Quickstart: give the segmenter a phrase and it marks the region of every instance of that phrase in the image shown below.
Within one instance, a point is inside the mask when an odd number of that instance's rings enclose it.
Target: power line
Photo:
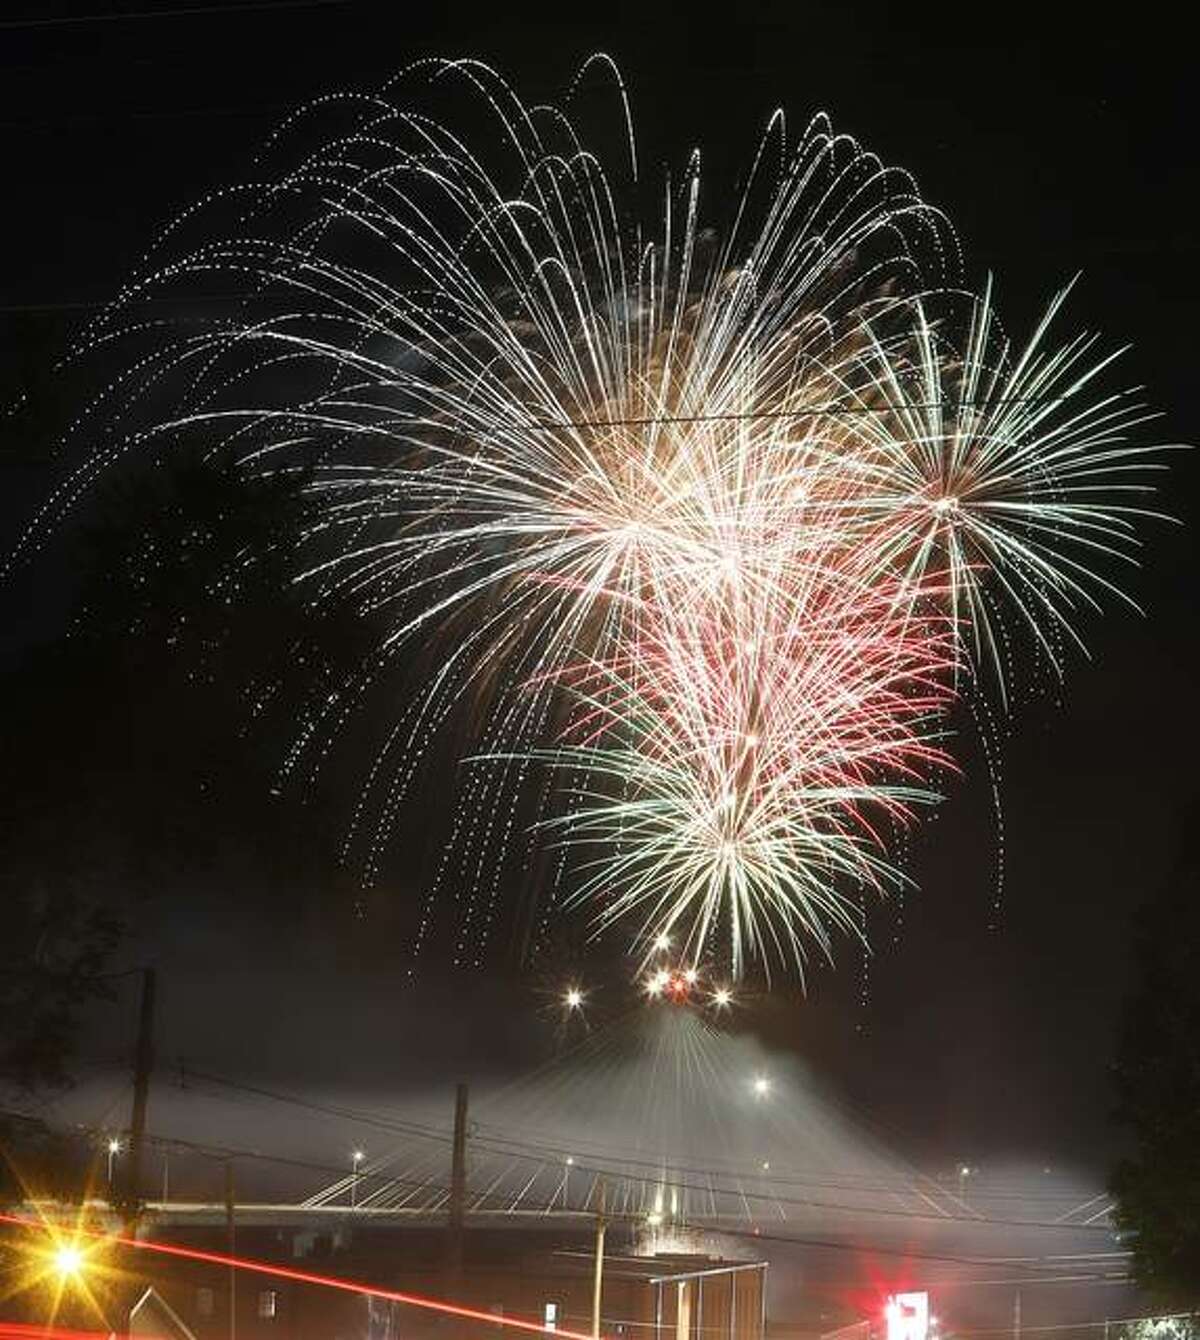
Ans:
[[[0,22],[0,30],[11,31],[15,30],[78,26],[88,24],[218,15],[238,16],[244,13],[259,13],[300,8],[321,8],[352,3],[356,0],[246,0],[245,3],[224,5],[216,4],[138,11],[126,11],[4,20]]]
[[[450,1134],[439,1128],[369,1116],[359,1111],[322,1104],[197,1071],[187,1071],[191,1075],[234,1089],[389,1131],[449,1145],[452,1141]],[[499,1157],[557,1167],[567,1152],[564,1146],[541,1145],[507,1136],[497,1127],[495,1135],[472,1135],[471,1147]],[[724,1176],[792,1185],[810,1184],[852,1191],[892,1193],[911,1189],[907,1182],[848,1184],[794,1176],[768,1178],[761,1173],[726,1169]],[[620,1173],[610,1164],[575,1164],[581,1171],[614,1177],[624,1181],[639,1180],[628,1172],[630,1167],[650,1169],[656,1176],[661,1174],[661,1161],[624,1157],[617,1151],[609,1150],[609,1157],[621,1161]],[[742,1195],[742,1189],[723,1186],[708,1189],[723,1195]],[[671,1172],[702,1172],[706,1170],[672,1163]],[[750,1192],[750,1197],[778,1201],[778,1196],[765,1192]],[[384,1172],[375,1172],[375,1177],[388,1177]],[[849,1211],[858,1207],[845,1206]]]
[[[744,1182],[795,1185],[827,1185],[814,1179],[769,1177],[759,1171],[729,1169],[716,1175],[725,1179],[721,1184],[679,1181],[678,1174],[711,1177],[710,1170],[672,1162],[669,1169],[672,1185],[682,1191],[693,1191],[706,1196],[731,1196],[769,1206],[824,1210],[854,1215],[1002,1227],[1036,1228],[1068,1232],[1109,1233],[1105,1224],[1075,1224],[1035,1219],[1001,1218],[880,1206],[865,1206],[808,1196],[782,1195],[766,1189],[747,1189]],[[336,1105],[320,1103],[291,1094],[197,1070],[180,1063],[176,1085],[184,1088],[189,1077],[244,1093],[403,1136],[448,1145],[453,1139],[444,1129],[421,1123],[387,1118]],[[472,1147],[495,1157],[557,1168],[569,1151],[563,1146],[543,1145],[505,1135],[498,1127],[495,1135],[472,1136]],[[662,1181],[662,1161],[625,1156],[611,1149],[607,1159],[573,1164],[579,1173],[627,1182]],[[835,1188],[869,1195],[873,1190],[882,1193],[915,1192],[915,1188],[902,1182],[850,1185]],[[437,1191],[429,1181],[416,1184],[402,1173],[391,1174],[378,1167],[369,1175],[380,1184],[404,1187],[418,1185]],[[348,1176],[344,1168],[295,1160],[296,1165],[337,1175],[340,1181]],[[386,1157],[389,1164],[395,1161],[396,1152]]]
[[[730,1169],[717,1173],[723,1184],[714,1184],[709,1169],[674,1163],[669,1167],[672,1185],[683,1191],[693,1191],[706,1196],[738,1197],[748,1206],[751,1201],[769,1206],[827,1210],[846,1214],[1006,1227],[1039,1228],[1071,1232],[1108,1233],[1106,1226],[1031,1219],[985,1217],[941,1211],[936,1213],[914,1209],[859,1205],[807,1196],[789,1195],[766,1189],[746,1189],[745,1182],[793,1186],[810,1184],[866,1194],[916,1190],[906,1182],[844,1185],[795,1176],[769,1177],[758,1171]],[[449,1145],[452,1137],[444,1129],[413,1121],[389,1119],[338,1105],[320,1103],[294,1095],[187,1067],[181,1062],[176,1085],[185,1088],[188,1077],[277,1102],[419,1140]],[[472,1146],[491,1156],[557,1168],[568,1152],[565,1146],[539,1144],[505,1135],[501,1128],[492,1128],[496,1134],[472,1137]],[[623,1156],[619,1151],[609,1150],[607,1159],[574,1164],[580,1173],[613,1178],[625,1182],[662,1180],[662,1161]],[[378,1166],[369,1174],[377,1183],[402,1188],[418,1185],[435,1192],[437,1188],[427,1180],[417,1184],[402,1173],[390,1174]],[[347,1175],[342,1167],[294,1160],[295,1165],[336,1175],[342,1181]],[[710,1177],[703,1183],[678,1181],[678,1174]],[[275,1156],[241,1151],[242,1155],[271,1159]],[[396,1151],[386,1157],[384,1168],[396,1160]],[[913,1183],[925,1180],[917,1173]]]
[[[178,1072],[177,1087],[186,1088],[188,1078],[195,1079],[277,1102],[294,1106],[398,1134],[408,1134],[449,1144],[452,1138],[447,1132],[438,1128],[400,1119],[391,1119],[336,1105],[320,1103],[260,1086],[248,1084],[189,1067],[181,1063]]]
[[[262,1162],[324,1174],[338,1174],[344,1171],[340,1166],[290,1156],[271,1154],[257,1149],[195,1141],[187,1138],[146,1131],[145,1143],[165,1152],[184,1152],[211,1159],[226,1161],[232,1159]],[[361,1182],[372,1179],[394,1186],[448,1194],[448,1187],[427,1180],[407,1180],[396,1175],[361,1171],[358,1175]],[[91,1141],[111,1136],[112,1128],[79,1124],[59,1130],[61,1134]],[[42,1119],[20,1111],[0,1109],[0,1118],[44,1129],[48,1126]],[[307,1207],[294,1206],[298,1211]]]
[[[994,1258],[913,1250],[907,1247],[872,1246],[873,1254],[924,1262],[986,1269],[1006,1266],[1028,1272],[1015,1278],[949,1279],[954,1286],[1028,1286],[1056,1284],[1124,1285],[1131,1281],[1098,1263],[1092,1272],[1080,1266],[1072,1274],[1056,1273],[1068,1269],[1062,1257],[1022,1258]],[[182,1151],[220,1160],[241,1159],[328,1173],[343,1171],[330,1165],[233,1146],[204,1144],[185,1138],[147,1132],[146,1143],[165,1152]],[[690,1221],[679,1220],[679,1228],[713,1232],[754,1243],[771,1242],[804,1248],[861,1255],[862,1244],[813,1237],[734,1228],[701,1220]],[[444,1199],[450,1194],[447,1185],[426,1179],[419,1181],[363,1172],[360,1178],[384,1181],[387,1185],[422,1190]],[[502,1214],[509,1196],[486,1192],[472,1201],[474,1212],[495,1208]],[[633,1227],[645,1221],[639,1212],[615,1211],[610,1217]],[[0,1116],[39,1125],[43,1124],[24,1113],[0,1110]],[[95,1138],[109,1133],[95,1128],[78,1127],[71,1133]],[[437,1206],[424,1205],[409,1213],[417,1215],[437,1212]],[[302,1214],[312,1206],[278,1206],[282,1210],[293,1209]],[[1073,1329],[1063,1326],[1024,1328],[1030,1330]],[[389,1211],[365,1211],[364,1219]],[[567,1216],[586,1215],[584,1210],[566,1211]],[[347,1215],[359,1213],[347,1208]]]
[[[908,1260],[968,1266],[978,1268],[1004,1265],[1031,1271],[1064,1270],[1059,1257],[1023,1258],[1028,1264],[1021,1265],[1020,1259],[967,1256],[953,1253],[921,1251],[902,1247],[890,1247],[871,1244],[871,1254],[896,1256]],[[863,1245],[859,1242],[849,1243],[836,1240],[747,1229],[722,1227],[718,1230],[722,1236],[743,1239],[749,1242],[770,1242],[833,1251],[849,1251],[862,1255]],[[1033,1285],[1045,1281],[1035,1273],[1015,1282]],[[702,1230],[709,1226],[702,1222],[685,1221],[682,1226]],[[1099,1272],[1092,1277],[1097,1281],[1112,1279],[1112,1271]]]
[[[622,426],[641,427],[697,423],[771,421],[844,416],[856,418],[873,415],[894,414],[900,411],[937,409],[986,408],[1024,404],[1035,405],[1057,404],[1065,400],[1066,396],[1015,396],[981,400],[962,400],[908,401],[899,406],[858,406],[840,405],[835,402],[794,410],[702,413],[698,414],[667,414],[622,418],[570,420],[536,419],[518,427],[554,429],[585,428],[591,429]],[[436,421],[417,421],[431,423],[437,427]]]
[[[768,1205],[827,1210],[851,1214],[1006,1227],[1040,1228],[1075,1232],[1108,1233],[1104,1225],[1068,1224],[1034,1219],[996,1218],[946,1212],[936,1214],[921,1210],[857,1205],[793,1195],[780,1195],[768,1190],[745,1189],[741,1181],[778,1183],[780,1179],[768,1177],[757,1171],[728,1170],[723,1176],[740,1184],[735,1186],[678,1181],[676,1174],[705,1176],[709,1170],[672,1162],[670,1170],[673,1187],[706,1195],[734,1196]],[[231,1080],[202,1071],[184,1070],[184,1074],[240,1091],[399,1134],[450,1145],[452,1136],[440,1128],[378,1117]],[[499,1133],[492,1136],[473,1136],[472,1147],[502,1158],[558,1166],[569,1151],[564,1147],[538,1144]],[[607,1162],[574,1163],[580,1173],[608,1177],[621,1181],[658,1180],[662,1178],[661,1161],[625,1157],[612,1150],[619,1167]],[[913,1189],[901,1183],[897,1186],[848,1186],[840,1189],[890,1192]],[[653,1176],[640,1178],[629,1169],[647,1169]],[[790,1185],[803,1184],[803,1179],[791,1178]],[[388,1175],[378,1171],[374,1176],[385,1179]],[[343,1169],[337,1169],[340,1178],[347,1176]],[[402,1176],[391,1179],[400,1185]]]
[[[291,104],[280,102],[216,104],[169,109],[119,109],[107,107],[88,112],[66,113],[51,117],[10,118],[0,121],[0,129],[27,131],[78,123],[94,126],[97,122],[176,121],[192,118],[237,117],[261,116],[270,113],[282,114],[292,109]],[[95,300],[88,302],[75,302],[15,304],[0,306],[0,312],[23,312],[69,310],[80,308],[95,309],[107,305],[106,301]],[[147,298],[147,302],[162,300]]]
[[[147,1133],[146,1140],[157,1148],[181,1149],[215,1159],[242,1158],[346,1177],[343,1167],[244,1148],[198,1142],[156,1133]],[[855,1207],[792,1197],[778,1197],[768,1193],[721,1188],[721,1194],[737,1194],[748,1200],[840,1210],[853,1214],[886,1215],[908,1219],[919,1218],[1002,1226],[1039,1227],[1080,1230],[1080,1226],[1051,1225],[1041,1221],[983,1220],[953,1215],[934,1216],[915,1211]],[[849,1244],[801,1236],[734,1228],[718,1223],[714,1230],[729,1236],[838,1250],[859,1250]],[[449,1195],[449,1188],[441,1183],[375,1170],[358,1174],[386,1187],[421,1190],[437,1195]],[[978,1266],[992,1264],[1020,1265],[1020,1259],[1008,1258],[997,1259],[913,1252],[902,1249],[877,1248],[900,1256]],[[628,1174],[608,1167],[575,1165],[580,1173],[630,1180]],[[508,1203],[508,1194],[487,1192],[473,1201],[474,1207],[486,1206],[489,1199],[497,1206]],[[640,1212],[616,1212],[613,1217],[632,1223],[643,1223],[645,1216]],[[25,1113],[0,1111],[2,1116],[34,1124],[45,1124]],[[81,1125],[70,1132],[96,1138],[109,1132]],[[712,1187],[674,1182],[679,1189],[712,1192]],[[709,1219],[680,1222],[695,1227],[714,1227]],[[1062,1265],[1047,1262],[1046,1269],[1062,1270]]]

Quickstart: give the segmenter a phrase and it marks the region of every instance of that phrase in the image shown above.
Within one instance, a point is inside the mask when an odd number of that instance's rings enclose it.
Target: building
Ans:
[[[449,1253],[445,1227],[377,1223],[348,1213],[316,1225],[280,1214],[276,1223],[238,1223],[235,1254],[247,1264],[236,1270],[207,1261],[139,1253],[138,1268],[166,1307],[155,1312],[154,1335],[189,1334],[199,1340],[378,1340],[497,1340],[505,1333],[504,1320],[516,1318],[577,1335],[591,1333],[594,1256],[591,1227],[581,1215],[574,1226],[548,1222],[472,1227],[464,1234],[461,1267]],[[605,1259],[601,1330],[605,1336],[630,1340],[763,1340],[766,1263],[698,1252],[641,1254],[632,1239],[614,1228]],[[228,1246],[225,1229],[214,1223],[172,1227],[161,1236],[203,1252],[224,1253]],[[479,1315],[449,1314],[388,1293],[455,1302]],[[249,1262],[276,1267],[282,1274],[255,1271]]]

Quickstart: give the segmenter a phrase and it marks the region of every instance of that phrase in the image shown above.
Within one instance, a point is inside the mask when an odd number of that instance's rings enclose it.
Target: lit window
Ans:
[[[278,1295],[276,1290],[261,1290],[258,1295],[258,1301],[257,1316],[262,1319],[270,1319],[276,1317]]]
[[[556,1327],[558,1312],[558,1306],[556,1302],[546,1302],[544,1306],[544,1328],[549,1331],[555,1331]]]

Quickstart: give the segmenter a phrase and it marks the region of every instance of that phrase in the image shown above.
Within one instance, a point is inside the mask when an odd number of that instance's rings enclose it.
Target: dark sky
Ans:
[[[800,121],[822,108],[887,160],[905,164],[958,227],[972,279],[994,270],[1010,328],[1019,330],[1056,286],[1082,270],[1074,317],[1133,347],[1125,369],[1166,414],[1157,431],[1165,441],[1196,441],[1194,312],[1198,311],[1193,50],[1166,7],[1125,8],[1118,25],[1091,8],[741,3],[710,11],[694,6],[574,3],[538,14],[517,5],[131,3],[133,18],[97,0],[79,6],[5,5],[0,26],[0,134],[4,138],[0,318],[8,358],[21,310],[62,310],[63,329],[117,289],[164,221],[204,192],[248,172],[253,151],[293,105],[334,89],[372,87],[409,59],[429,53],[479,55],[507,72],[528,98],[554,95],[593,49],[615,55],[629,85],[645,163],[681,163],[692,145],[702,146],[714,182],[729,181],[776,104]],[[1061,707],[1049,699],[1021,707],[1004,757],[1004,891],[998,930],[991,930],[997,832],[977,766],[918,841],[913,865],[924,890],[907,898],[894,944],[884,936],[866,982],[851,950],[838,977],[818,977],[810,1004],[782,1000],[762,1014],[770,1038],[798,1045],[928,1153],[1096,1151],[1104,1146],[1105,1076],[1117,1003],[1127,982],[1131,911],[1179,868],[1196,814],[1194,526],[1152,530],[1145,569],[1131,584],[1147,618],[1115,610],[1088,630],[1095,658],[1073,664]],[[387,980],[347,971],[325,1015],[345,1040],[334,1060],[302,1048],[266,1047],[294,1083],[386,1083],[370,1072],[389,1010],[408,1011]],[[254,1011],[253,953],[291,954],[248,918],[209,959],[167,910],[163,929],[180,964],[175,1009],[203,1034],[194,1009],[217,958],[241,960],[237,1009]],[[1196,461],[1180,454],[1166,492],[1166,509],[1192,522]],[[274,975],[258,1027],[269,1043],[276,1008],[304,983]],[[13,526],[38,481],[23,473],[9,490],[2,517]],[[191,1044],[219,1058],[227,1017],[216,1012],[212,1034]],[[31,610],[6,616],[16,642]]]

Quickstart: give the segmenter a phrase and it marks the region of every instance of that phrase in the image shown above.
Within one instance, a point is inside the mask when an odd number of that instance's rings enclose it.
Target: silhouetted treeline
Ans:
[[[1110,1185],[1117,1199],[1116,1221],[1132,1254],[1133,1273],[1140,1283],[1168,1302],[1194,1306],[1200,1298],[1200,882],[1194,867],[1184,870],[1143,910],[1138,930],[1138,981],[1124,1011],[1115,1075],[1118,1101],[1117,1116],[1132,1138],[1131,1154],[1116,1169]]]

